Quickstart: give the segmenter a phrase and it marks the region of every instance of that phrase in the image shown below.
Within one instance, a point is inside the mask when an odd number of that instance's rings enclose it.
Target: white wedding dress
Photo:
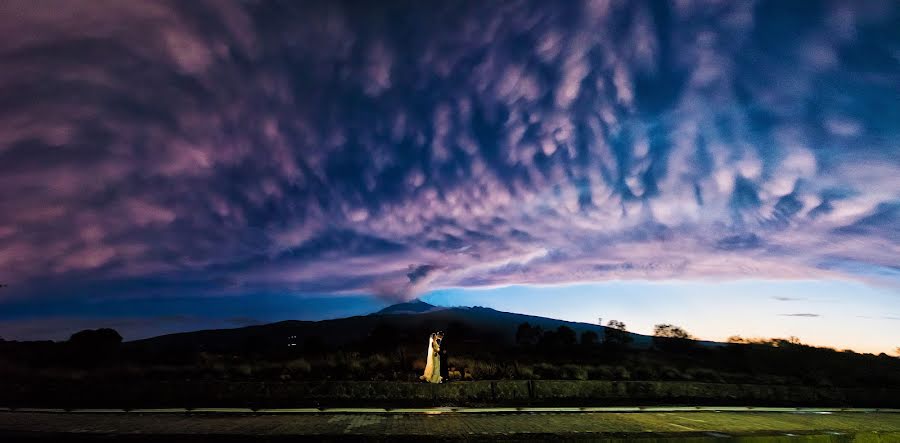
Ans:
[[[428,351],[426,361],[426,366],[423,375],[419,378],[430,383],[442,383],[442,378],[440,375],[440,358],[439,354],[440,350],[440,346],[435,339],[435,334],[431,334],[429,340]]]

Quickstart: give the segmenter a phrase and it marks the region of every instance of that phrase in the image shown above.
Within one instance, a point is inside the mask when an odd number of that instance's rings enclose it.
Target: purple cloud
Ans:
[[[209,2],[98,3],[13,0],[0,5],[0,243],[0,278],[14,295],[45,288],[89,288],[97,282],[142,280],[195,292],[366,292],[405,297],[433,287],[586,281],[620,278],[801,278],[850,277],[896,285],[900,278],[898,127],[900,70],[897,5],[890,1],[804,5],[800,14],[778,2],[601,2],[408,5],[402,9],[331,2],[292,4]]]

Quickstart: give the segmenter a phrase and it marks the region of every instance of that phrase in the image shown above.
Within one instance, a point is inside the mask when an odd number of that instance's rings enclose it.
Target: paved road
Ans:
[[[9,442],[11,438],[47,441],[67,440],[88,441],[130,440],[135,441],[230,441],[337,440],[369,438],[415,441],[425,439],[432,440],[463,439],[492,441],[554,438],[603,440],[607,438],[636,437],[663,439],[658,441],[684,441],[688,437],[701,441],[729,436],[760,436],[817,435],[802,441],[848,441],[849,436],[863,433],[873,441],[900,442],[900,412],[775,412],[695,411],[674,409],[667,412],[519,412],[463,413],[438,410],[396,413],[350,412],[288,413],[248,413],[215,411],[184,413],[134,412],[52,412],[0,411],[0,438]]]

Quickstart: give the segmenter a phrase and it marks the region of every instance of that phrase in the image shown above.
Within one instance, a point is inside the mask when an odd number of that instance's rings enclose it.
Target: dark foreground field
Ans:
[[[423,441],[467,440],[472,441],[520,441],[561,440],[675,442],[735,441],[750,442],[900,442],[900,412],[755,412],[670,410],[666,411],[620,413],[610,412],[530,412],[496,413],[428,411],[393,413],[333,413],[323,412],[301,413],[156,413],[0,412],[0,437],[7,441],[155,441],[178,442],[234,441],[346,441],[350,440]]]

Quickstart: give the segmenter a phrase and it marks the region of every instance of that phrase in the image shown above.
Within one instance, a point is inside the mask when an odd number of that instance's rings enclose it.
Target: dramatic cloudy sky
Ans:
[[[578,2],[104,1],[11,0],[0,2],[0,278],[0,302],[39,307],[85,299],[210,298],[314,295],[320,300],[355,295],[397,300],[441,289],[611,281],[729,281],[737,279],[851,281],[899,296],[900,280],[900,5],[893,1],[584,1]]]

